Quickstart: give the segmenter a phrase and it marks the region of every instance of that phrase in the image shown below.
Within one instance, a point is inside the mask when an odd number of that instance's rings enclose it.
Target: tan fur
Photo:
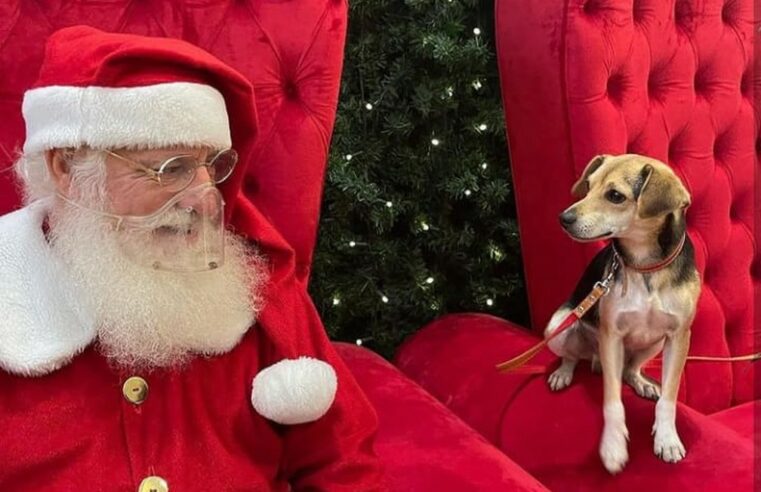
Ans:
[[[608,295],[601,299],[598,307],[599,323],[596,327],[583,320],[556,339],[550,348],[563,358],[563,364],[548,380],[553,391],[570,385],[576,363],[581,359],[593,360],[599,356],[604,382],[604,409],[605,425],[600,446],[600,455],[605,467],[612,473],[621,472],[628,459],[627,443],[628,438],[621,396],[622,381],[630,384],[640,396],[657,400],[654,429],[654,452],[667,462],[680,461],[686,453],[675,428],[675,410],[678,387],[689,347],[690,329],[700,289],[700,280],[694,268],[687,280],[677,284],[677,270],[669,266],[648,275],[649,287],[643,274],[626,267]],[[565,211],[574,215],[575,223],[566,225],[567,232],[576,240],[583,241],[617,238],[631,265],[642,266],[659,261],[658,235],[669,213],[674,213],[675,221],[683,220],[683,212],[690,203],[689,193],[669,167],[659,161],[643,156],[629,154],[618,156],[598,156],[591,160],[572,192],[581,199]],[[662,387],[640,373],[642,366],[663,349]],[[556,313],[545,334],[549,335],[559,325],[561,314],[569,308],[565,306]],[[626,197],[622,203],[613,203],[610,198],[611,189]]]

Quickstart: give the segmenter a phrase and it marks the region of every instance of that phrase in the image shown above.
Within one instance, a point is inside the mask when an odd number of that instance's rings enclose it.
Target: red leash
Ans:
[[[686,239],[686,234],[684,234],[675,250],[663,260],[652,265],[644,267],[637,267],[625,264],[613,244],[613,259],[608,273],[604,279],[596,283],[590,293],[577,305],[551,334],[543,340],[522,353],[504,362],[497,364],[496,369],[501,372],[512,372],[518,374],[537,374],[546,372],[546,368],[541,366],[526,366],[527,362],[533,358],[547,346],[549,342],[582,318],[601,298],[608,294],[616,271],[619,267],[624,266],[640,273],[651,273],[667,266],[672,263],[683,249]],[[731,357],[697,356],[688,356],[687,361],[712,362],[728,362],[753,361],[761,359],[761,352],[751,354]]]
[[[616,253],[608,273],[606,277],[601,281],[596,282],[591,292],[577,305],[551,334],[543,340],[517,356],[496,366],[500,372],[514,371],[525,364],[540,352],[549,342],[571,326],[585,315],[603,296],[607,295],[610,290],[610,285],[619,266],[619,261]]]

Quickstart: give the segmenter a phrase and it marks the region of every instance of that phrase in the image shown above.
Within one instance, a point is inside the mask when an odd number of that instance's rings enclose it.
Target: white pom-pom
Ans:
[[[299,424],[317,420],[327,412],[333,403],[337,387],[337,377],[334,369],[328,363],[309,357],[301,357],[297,359],[286,359],[264,369],[257,374],[253,381],[251,401],[254,408],[259,414],[272,421],[287,425]]]

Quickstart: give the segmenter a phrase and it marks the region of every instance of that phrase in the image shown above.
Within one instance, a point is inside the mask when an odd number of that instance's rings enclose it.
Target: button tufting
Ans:
[[[623,78],[620,74],[613,74],[608,80],[606,91],[608,96],[611,100],[617,104],[620,104],[623,96],[624,87]]]
[[[596,1],[594,0],[588,0],[582,5],[582,9],[586,14],[590,14],[594,13],[597,9],[598,6]]]
[[[723,5],[721,13],[721,18],[724,23],[728,24],[732,23],[733,18],[734,19],[735,15],[733,11],[733,2],[729,1]]]
[[[703,95],[706,91],[708,85],[708,81],[707,81],[703,72],[699,71],[695,73],[694,82],[694,88],[696,95]]]
[[[635,0],[633,6],[633,19],[636,23],[640,23],[644,20],[646,11],[642,6],[642,0]]]
[[[675,23],[679,26],[683,27],[689,20],[692,16],[692,7],[690,4],[690,0],[682,0],[675,2],[675,11],[674,15]]]
[[[283,90],[285,94],[288,99],[298,99],[299,93],[298,87],[293,81],[289,80],[283,83]]]

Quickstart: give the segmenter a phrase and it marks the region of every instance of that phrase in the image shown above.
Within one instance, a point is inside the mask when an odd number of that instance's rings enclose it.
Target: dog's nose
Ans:
[[[559,218],[562,225],[566,227],[572,225],[576,222],[577,218],[575,211],[569,210],[560,214]]]

